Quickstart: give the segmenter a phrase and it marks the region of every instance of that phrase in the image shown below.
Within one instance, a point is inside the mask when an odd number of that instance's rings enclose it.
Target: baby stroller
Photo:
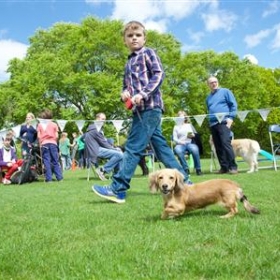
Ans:
[[[29,144],[30,149],[28,154],[25,156],[23,164],[20,169],[20,170],[16,171],[11,177],[11,180],[13,184],[18,184],[29,183],[34,181],[38,181],[39,177],[39,176],[44,174],[41,155],[40,154],[40,148],[38,145],[34,144]],[[27,140],[21,139],[19,140],[23,141]]]
[[[40,148],[38,144],[31,144],[31,149],[30,149],[28,157],[29,157],[33,166],[35,166],[35,169],[38,175],[40,176],[44,174],[43,160],[42,162],[42,160]]]

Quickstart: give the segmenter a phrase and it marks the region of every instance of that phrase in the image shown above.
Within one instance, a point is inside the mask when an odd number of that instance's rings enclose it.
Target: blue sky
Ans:
[[[96,16],[102,18],[120,19],[126,21],[134,19],[141,21],[145,24],[147,29],[154,29],[160,32],[173,34],[183,45],[182,50],[187,52],[196,51],[213,50],[217,52],[234,51],[241,59],[248,55],[252,62],[266,68],[280,68],[280,0],[265,1],[217,0],[202,1],[192,0],[121,0],[108,1],[90,0],[43,0],[39,1],[33,0],[28,1],[22,0],[0,0],[0,81],[8,80],[6,72],[8,60],[14,57],[24,58],[30,39],[38,28],[49,29],[55,22],[73,22],[78,23],[88,15]]]

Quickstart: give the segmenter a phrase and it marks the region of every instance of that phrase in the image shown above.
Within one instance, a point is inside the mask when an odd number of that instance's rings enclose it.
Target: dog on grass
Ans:
[[[220,217],[223,218],[229,218],[238,213],[237,202],[239,199],[243,204],[245,210],[254,214],[259,214],[260,212],[257,208],[251,205],[238,184],[234,181],[226,179],[214,179],[191,185],[186,185],[184,182],[184,176],[177,169],[162,169],[149,174],[149,186],[152,193],[158,190],[162,193],[164,204],[164,209],[161,218],[164,219],[173,218],[196,209],[203,208],[212,204],[218,204],[227,209],[228,213]]]
[[[243,158],[244,161],[249,164],[250,169],[246,172],[248,173],[252,173],[258,171],[258,155],[260,151],[260,147],[259,143],[255,140],[249,139],[232,139],[231,142],[235,156],[236,157],[238,156]],[[215,147],[211,135],[209,141],[211,148],[211,150],[214,154],[215,158],[217,158]]]
[[[260,146],[258,142],[254,140],[250,139],[233,139],[231,142],[235,156],[239,156],[242,157],[245,162],[247,162],[250,168],[247,172],[248,173],[252,173],[258,171],[258,155],[260,151]]]

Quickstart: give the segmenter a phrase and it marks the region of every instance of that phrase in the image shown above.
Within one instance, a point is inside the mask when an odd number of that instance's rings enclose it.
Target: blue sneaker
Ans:
[[[193,183],[190,179],[190,177],[189,175],[186,179],[185,177],[184,183],[188,185],[193,185]]]
[[[188,185],[193,185],[193,183],[189,178],[186,183]]]
[[[99,196],[103,198],[111,201],[117,203],[122,204],[120,203],[125,203],[125,201],[126,193],[124,192],[117,194],[115,194],[112,190],[110,186],[103,186],[93,185],[92,188],[93,192]]]

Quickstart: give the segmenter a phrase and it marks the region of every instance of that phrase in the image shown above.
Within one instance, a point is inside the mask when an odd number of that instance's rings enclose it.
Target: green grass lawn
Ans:
[[[91,191],[91,186],[95,183],[106,184],[94,178],[87,182],[87,170],[78,170],[64,172],[64,182],[47,184],[42,181],[23,185],[0,185],[0,279],[158,279],[280,279],[280,255],[279,251],[280,241],[280,197],[279,193],[280,183],[280,169],[277,173],[271,169],[262,169],[258,173],[250,174],[243,172],[237,175],[217,175],[209,173],[209,161],[203,160],[205,176],[192,175],[191,179],[196,182],[219,177],[233,179],[241,184],[251,203],[261,210],[261,215],[248,214],[239,204],[239,214],[231,219],[220,219],[219,216],[225,213],[224,209],[214,206],[192,212],[174,220],[161,221],[162,199],[160,194],[150,194],[148,188],[148,178],[140,176],[138,169],[133,179],[125,204],[119,205],[102,200]]]

